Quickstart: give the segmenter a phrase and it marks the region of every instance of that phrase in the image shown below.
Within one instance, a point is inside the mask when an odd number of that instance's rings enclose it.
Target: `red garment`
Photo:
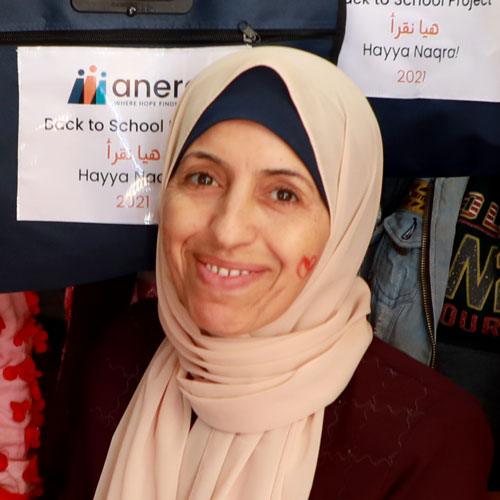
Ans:
[[[310,500],[373,500],[377,499],[410,500],[472,500],[484,498],[493,451],[488,424],[476,400],[446,378],[378,339],[374,339],[348,386],[337,401],[326,408],[317,468]],[[157,319],[156,301],[148,300],[135,304],[113,324],[99,333],[101,340],[88,361],[92,369],[88,371],[81,400],[80,419],[75,434],[70,437],[75,444],[65,482],[59,475],[59,487],[64,487],[64,493],[53,493],[51,498],[78,500],[92,499],[112,435],[151,358],[164,335]],[[65,455],[59,461],[69,461]]]
[[[485,498],[493,453],[493,444],[487,421],[475,399],[448,379],[375,337],[347,388],[335,403],[326,408],[319,459],[310,500],[365,500],[386,499],[397,500],[473,500]]]

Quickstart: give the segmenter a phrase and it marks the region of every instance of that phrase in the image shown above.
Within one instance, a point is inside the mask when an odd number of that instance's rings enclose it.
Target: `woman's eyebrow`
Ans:
[[[184,162],[187,158],[194,157],[200,159],[206,159],[218,164],[224,165],[226,163],[222,159],[217,156],[207,152],[203,151],[193,151],[186,154],[181,158],[180,163],[180,164]]]
[[[294,170],[283,168],[278,168],[274,169],[270,168],[271,169],[265,169],[261,172],[267,175],[274,176],[285,175],[290,176],[297,177],[307,183],[310,187],[314,187],[313,182],[301,173]]]

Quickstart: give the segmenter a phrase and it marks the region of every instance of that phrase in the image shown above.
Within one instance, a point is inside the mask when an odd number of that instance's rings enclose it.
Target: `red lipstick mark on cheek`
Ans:
[[[316,255],[309,257],[305,256],[301,259],[297,266],[297,274],[301,279],[305,278],[314,267],[316,265],[318,258]]]

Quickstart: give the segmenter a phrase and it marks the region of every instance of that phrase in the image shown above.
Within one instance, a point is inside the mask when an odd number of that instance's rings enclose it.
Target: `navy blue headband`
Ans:
[[[284,83],[278,74],[268,67],[258,66],[243,73],[230,83],[220,95],[211,103],[198,120],[184,144],[183,152],[202,134],[212,126],[219,122],[234,119],[243,119],[252,121],[262,124],[284,140],[295,152],[305,165],[313,178],[323,201],[328,209],[326,195],[312,147],[301,120]]]

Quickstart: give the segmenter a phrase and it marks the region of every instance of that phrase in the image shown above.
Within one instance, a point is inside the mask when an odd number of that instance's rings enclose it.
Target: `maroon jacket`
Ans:
[[[448,379],[375,337],[349,384],[337,401],[326,408],[320,452],[310,499],[363,500],[381,499],[402,500],[469,500],[485,498],[488,477],[493,455],[493,445],[488,423],[477,401],[471,396]]]
[[[338,399],[325,409],[323,429],[317,468],[310,499],[361,500],[383,499],[420,500],[471,500],[484,498],[493,453],[491,436],[487,422],[477,402],[463,390],[441,375],[379,340],[374,339],[347,387]],[[74,394],[72,414],[65,414],[73,423],[63,452],[53,448],[44,457],[52,455],[52,463],[63,464],[52,482],[46,481],[47,498],[56,499],[87,500],[92,498],[104,462],[111,437],[141,377],[164,334],[157,318],[156,301],[148,300],[131,306],[113,323],[102,330],[85,361],[87,368],[80,384],[81,394]]]

